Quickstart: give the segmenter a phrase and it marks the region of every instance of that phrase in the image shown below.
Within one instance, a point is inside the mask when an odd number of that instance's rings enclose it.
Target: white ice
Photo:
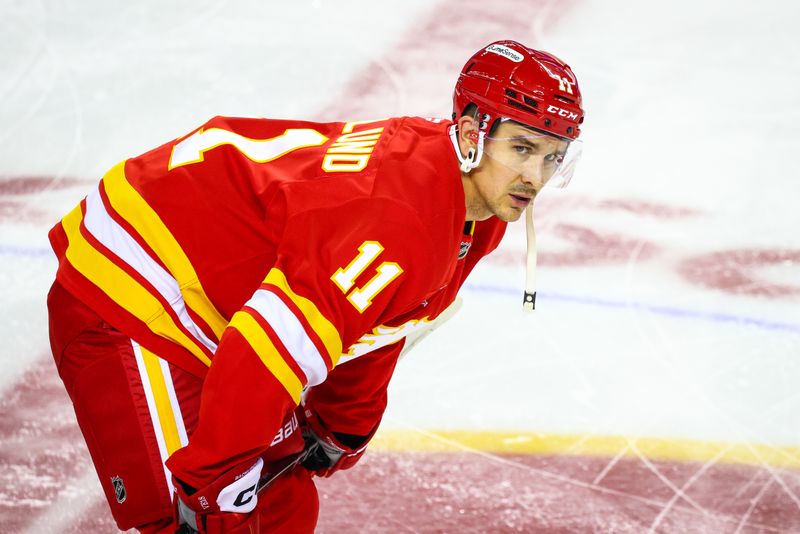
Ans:
[[[800,60],[800,3],[774,0],[640,2],[617,0],[584,0],[566,3],[534,2],[531,9],[566,10],[556,25],[542,27],[535,14],[492,13],[492,2],[483,2],[487,15],[531,18],[527,39],[567,60],[579,77],[585,101],[584,158],[568,189],[547,191],[537,206],[540,253],[538,311],[525,315],[522,305],[524,230],[520,224],[510,228],[497,260],[480,265],[469,282],[462,312],[401,362],[392,385],[386,428],[493,429],[579,434],[628,435],[800,446],[800,170]],[[7,388],[48,351],[44,298],[56,267],[46,241],[47,230],[83,196],[110,165],[184,133],[215,114],[309,118],[335,116],[349,80],[415,34],[417,21],[437,6],[421,0],[382,3],[362,1],[236,2],[20,2],[0,0],[0,179],[34,176],[51,179],[52,187],[29,194],[0,197],[0,277],[3,299],[0,326],[0,389]],[[426,90],[451,86],[457,72],[437,72],[438,54],[463,61],[474,51],[432,42],[420,75],[392,81],[400,90],[353,120],[395,114],[449,116],[449,92],[432,100]],[[747,269],[759,285],[779,284],[790,288],[777,296],[732,293],[691,282],[678,271],[688,261],[726,251],[765,251],[784,255],[786,260]],[[575,233],[596,244],[597,257],[581,265],[556,265],[545,258],[590,246],[576,242]],[[624,241],[623,256],[610,257],[602,247],[611,238]],[[470,32],[480,19],[454,26],[452,32]],[[738,266],[713,264],[723,276]],[[55,188],[63,179],[78,179],[70,187]]]

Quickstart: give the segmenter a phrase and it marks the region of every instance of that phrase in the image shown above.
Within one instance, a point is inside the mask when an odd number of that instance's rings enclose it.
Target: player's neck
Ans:
[[[466,212],[465,221],[480,221],[488,218],[493,214],[488,209],[482,199],[475,187],[470,175],[462,172],[461,177],[464,192]]]

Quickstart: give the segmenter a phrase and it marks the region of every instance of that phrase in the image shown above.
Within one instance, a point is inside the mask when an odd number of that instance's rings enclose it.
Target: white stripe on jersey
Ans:
[[[271,291],[260,288],[245,305],[254,309],[274,330],[282,343],[305,374],[307,378],[309,386],[314,386],[323,382],[327,376],[328,371],[325,361],[314,343],[308,335],[301,322],[292,311],[280,298]]]
[[[217,347],[216,343],[209,339],[187,312],[186,305],[175,278],[150,257],[134,238],[108,214],[102,201],[98,187],[86,197],[86,213],[84,219],[85,226],[91,235],[130,266],[153,286],[175,312],[181,323],[196,340],[201,343],[213,354]]]
[[[158,368],[162,376],[155,379],[149,375],[144,359],[145,357],[139,344],[131,340],[134,353],[156,438],[170,496],[174,495],[174,489],[171,473],[165,463],[173,451],[168,450],[167,440],[164,434],[164,428],[176,428],[181,447],[188,445],[188,440],[182,415],[167,362],[152,353],[148,353],[149,357],[157,358],[159,364]],[[157,396],[162,396],[166,393],[173,413],[173,420],[162,420],[158,407]],[[166,387],[166,391],[156,391],[153,387],[154,383],[159,384],[163,381]]]

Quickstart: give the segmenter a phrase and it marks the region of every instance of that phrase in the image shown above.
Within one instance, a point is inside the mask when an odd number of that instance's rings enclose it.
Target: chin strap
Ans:
[[[527,239],[526,274],[523,308],[527,311],[535,310],[537,254],[535,230],[533,222],[533,199],[526,209],[525,214]],[[488,125],[489,115],[484,115],[478,133],[477,148],[470,148],[466,157],[462,155],[458,140],[458,132],[456,124],[450,127],[449,134],[462,172],[468,173],[479,165],[484,153],[484,142],[486,135],[486,129]]]
[[[536,278],[537,256],[536,239],[533,221],[533,201],[526,207],[525,216],[527,235],[527,254],[526,277],[523,307],[526,311],[532,311],[535,309],[536,289]]]
[[[486,133],[481,129],[478,134],[477,149],[470,148],[466,157],[462,155],[458,140],[458,135],[457,126],[453,125],[450,129],[449,134],[457,157],[460,163],[460,170],[465,173],[469,172],[480,164],[484,150],[484,141]]]

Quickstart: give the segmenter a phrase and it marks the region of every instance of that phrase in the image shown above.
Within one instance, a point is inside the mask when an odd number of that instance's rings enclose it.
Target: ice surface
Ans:
[[[392,383],[385,434],[449,436],[448,432],[516,432],[521,437],[573,436],[572,449],[517,458],[497,450],[478,450],[465,438],[443,452],[424,444],[409,456],[388,445],[359,471],[324,483],[321,530],[338,528],[339,493],[370,503],[370,511],[353,504],[352,517],[373,517],[364,532],[402,531],[391,512],[396,488],[379,484],[386,472],[429,504],[403,503],[421,514],[408,531],[645,531],[772,532],[800,530],[800,419],[800,209],[796,156],[800,151],[799,5],[792,2],[637,2],[614,0],[377,3],[373,2],[135,2],[122,7],[107,3],[5,2],[0,2],[0,279],[3,289],[0,357],[2,510],[9,531],[108,531],[110,527],[65,397],[49,364],[44,299],[56,266],[46,243],[46,230],[84,195],[110,165],[184,133],[214,114],[361,119],[398,114],[448,116],[451,85],[465,58],[481,45],[506,36],[552,51],[572,64],[585,96],[584,157],[568,190],[545,193],[536,206],[541,254],[538,309],[533,315],[522,313],[524,228],[514,225],[498,251],[476,270],[466,289],[464,310],[403,360]],[[591,502],[601,523],[557,502]],[[622,436],[621,446],[594,453],[584,445]],[[648,437],[672,445],[669,459],[646,446]],[[751,460],[734,464],[730,451],[750,447]],[[376,489],[368,498],[358,491],[370,480]],[[619,501],[602,497],[612,490],[627,496]],[[471,494],[460,485],[465,479],[478,486]],[[691,450],[674,458],[679,443]],[[528,486],[518,473],[531,473]],[[458,464],[461,478],[448,470]]]

